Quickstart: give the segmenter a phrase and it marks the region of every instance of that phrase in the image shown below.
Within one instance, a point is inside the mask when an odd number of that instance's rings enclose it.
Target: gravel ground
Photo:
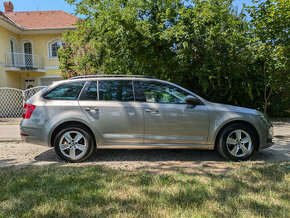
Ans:
[[[216,173],[225,173],[236,168],[240,163],[226,162],[216,151],[190,150],[98,150],[90,159],[83,163],[73,164],[62,162],[57,156],[54,149],[46,147],[19,142],[1,142],[0,145],[1,152],[0,157],[0,167],[7,167],[11,166],[18,167],[46,165],[56,164],[60,166],[84,166],[93,165],[104,166],[116,169],[133,170],[143,170],[158,173],[168,173],[180,170],[190,173],[203,173],[207,172]],[[254,153],[253,158],[247,163],[260,164],[267,162],[275,162],[290,161],[290,137],[284,137],[280,138],[275,138],[275,145],[270,148]]]
[[[0,118],[0,125],[19,125],[21,121],[22,118]]]
[[[46,147],[25,143],[19,140],[13,139],[14,135],[18,135],[18,128],[15,124],[19,123],[19,119],[12,120],[10,119],[5,120],[1,119],[0,129],[3,133],[3,137],[11,138],[13,140],[8,140],[4,139],[0,140],[0,168],[13,166],[18,167],[46,165],[73,166],[84,166],[93,165],[104,166],[116,169],[135,170],[142,170],[159,173],[168,173],[180,170],[190,173],[203,173],[207,172],[218,173],[224,173],[237,168],[237,166],[245,163],[241,162],[240,163],[226,162],[216,151],[196,150],[99,150],[94,154],[85,163],[72,164],[61,161],[57,156],[53,148]],[[274,121],[275,133],[274,146],[255,153],[252,158],[247,164],[261,164],[267,162],[275,162],[290,161],[290,121]],[[17,129],[14,133],[11,131]]]

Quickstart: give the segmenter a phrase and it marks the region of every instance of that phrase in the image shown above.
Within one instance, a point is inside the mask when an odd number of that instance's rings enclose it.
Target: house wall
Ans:
[[[0,26],[0,87],[13,87],[18,88],[19,86],[20,77],[19,75],[14,73],[12,74],[8,74],[6,73],[4,65],[5,61],[5,53],[6,51],[10,51],[9,39],[12,35],[13,36],[17,38],[17,35],[4,28]]]
[[[31,77],[35,79],[37,85],[42,85],[38,83],[44,80],[47,76],[48,80],[53,80],[50,78],[55,78],[56,80],[60,77],[60,72],[58,68],[59,63],[57,58],[53,59],[49,58],[48,53],[48,42],[56,38],[60,38],[61,34],[34,35],[18,35],[0,26],[0,87],[9,87],[23,89],[23,78],[29,78]],[[13,70],[9,70],[4,66],[5,60],[5,53],[10,52],[10,37],[14,36],[17,42],[16,48],[16,52],[23,53],[23,42],[26,40],[31,40],[33,49],[33,54],[40,55],[44,57],[45,67],[45,72],[38,72],[28,71],[14,72]]]

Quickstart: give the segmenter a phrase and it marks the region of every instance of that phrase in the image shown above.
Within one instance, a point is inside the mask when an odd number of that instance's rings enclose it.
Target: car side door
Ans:
[[[201,102],[198,105],[186,104],[186,97],[191,94],[178,87],[168,83],[157,81],[140,81],[138,86],[140,91],[141,98],[143,97],[142,103],[144,115],[145,128],[144,129],[144,144],[169,145],[199,145],[206,144],[209,130],[209,112],[207,106]]]
[[[108,80],[104,79],[99,79],[99,80],[90,82],[79,102],[84,112],[102,137],[101,144],[106,146],[115,145],[134,145],[143,144],[144,122],[142,106],[140,102],[135,101],[133,85],[133,80],[121,80],[112,79]]]

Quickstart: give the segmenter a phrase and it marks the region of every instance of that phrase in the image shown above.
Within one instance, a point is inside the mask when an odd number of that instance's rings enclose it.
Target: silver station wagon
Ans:
[[[227,159],[235,161],[248,159],[254,152],[272,145],[273,129],[272,125],[262,113],[256,110],[245,108],[214,103],[207,101],[201,97],[177,85],[164,81],[144,76],[112,75],[95,75],[75,77],[55,83],[41,91],[29,99],[24,106],[25,110],[21,124],[21,135],[23,140],[27,142],[54,147],[60,158],[66,161],[75,162],[83,161],[90,156],[94,149],[152,149],[156,148],[175,149],[203,149],[216,150]]]

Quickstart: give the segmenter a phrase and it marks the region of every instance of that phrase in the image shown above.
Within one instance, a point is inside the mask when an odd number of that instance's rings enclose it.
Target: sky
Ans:
[[[33,11],[58,10],[62,10],[69,13],[73,13],[74,12],[74,8],[63,0],[9,0],[13,3],[14,9],[14,11]],[[0,0],[0,11],[4,12],[4,8],[3,4],[4,0]]]
[[[63,0],[9,0],[13,3],[14,7],[14,11],[30,11],[57,10],[62,10],[69,13],[74,13],[74,7],[70,5]],[[234,4],[240,11],[244,2],[247,5],[251,5],[251,0],[234,0]],[[4,0],[0,0],[0,11],[4,11],[4,9],[3,4]]]

